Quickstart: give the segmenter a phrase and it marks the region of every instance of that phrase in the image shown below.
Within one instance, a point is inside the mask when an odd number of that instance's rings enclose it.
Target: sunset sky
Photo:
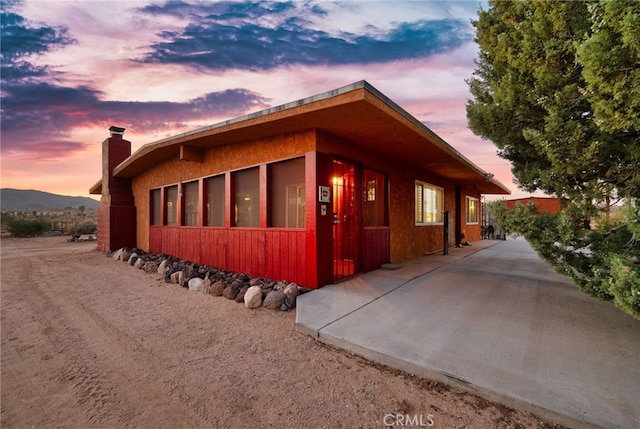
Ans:
[[[472,77],[478,50],[470,20],[475,18],[481,2],[383,1],[205,2],[179,1],[12,1],[2,0],[1,141],[2,187],[38,190],[66,195],[87,196],[89,188],[101,178],[101,142],[107,137],[110,125],[126,127],[125,138],[131,141],[134,151],[144,144],[193,129],[338,88],[365,79],[482,168],[511,188],[514,197],[528,195],[518,191],[512,181],[509,162],[498,157],[492,143],[473,135],[466,125],[465,102],[471,97],[464,79]]]

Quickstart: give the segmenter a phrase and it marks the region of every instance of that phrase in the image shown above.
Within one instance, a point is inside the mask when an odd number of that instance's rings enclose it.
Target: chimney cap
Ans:
[[[126,128],[114,126],[112,125],[109,129],[110,132],[112,136],[115,135],[123,135]]]

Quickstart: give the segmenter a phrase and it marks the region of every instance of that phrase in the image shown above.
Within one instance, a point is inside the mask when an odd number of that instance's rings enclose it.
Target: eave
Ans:
[[[405,165],[428,171],[453,181],[474,183],[481,194],[511,194],[508,188],[472,162],[403,109],[364,80],[335,90],[218,123],[144,145],[126,160],[114,169],[115,177],[132,178],[160,162],[181,156],[186,145],[191,153],[221,145],[226,145],[310,129],[320,129],[337,136],[367,151],[373,151]],[[99,190],[95,184],[92,190]]]

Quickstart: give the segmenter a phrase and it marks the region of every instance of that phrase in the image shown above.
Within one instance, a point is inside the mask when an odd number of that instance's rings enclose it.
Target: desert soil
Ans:
[[[528,428],[555,427],[529,414],[504,407],[470,394],[372,363],[363,359],[323,345],[295,331],[295,312],[276,312],[260,308],[252,310],[227,299],[192,292],[95,252],[95,242],[67,242],[66,237],[1,239],[1,428],[333,428],[430,426],[437,428]]]

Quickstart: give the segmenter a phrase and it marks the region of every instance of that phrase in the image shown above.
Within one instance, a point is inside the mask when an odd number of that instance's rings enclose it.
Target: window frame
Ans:
[[[260,165],[243,169],[231,171],[232,191],[231,195],[234,208],[231,227],[236,228],[260,228],[260,223],[261,215],[260,211],[261,207],[260,176],[261,178]],[[243,196],[240,194],[241,190],[240,181],[246,181],[248,176],[257,176],[248,178],[255,180],[255,183],[250,183],[256,188],[248,188],[250,194]],[[248,224],[244,224],[241,220],[249,220]],[[240,198],[246,202],[242,203]],[[241,191],[246,193],[246,190]]]
[[[200,186],[199,180],[192,180],[194,181],[182,182],[179,186],[179,198],[181,201],[181,226],[192,227],[198,226],[199,222],[199,210]],[[191,187],[195,187],[195,199],[188,191]],[[193,210],[190,210],[188,198],[191,198],[194,205]],[[195,219],[191,219],[189,218],[195,214]]]
[[[227,214],[226,211],[228,195],[227,196],[226,173],[222,173],[206,177],[203,180],[203,190],[202,194],[203,202],[203,227],[225,227]],[[210,197],[215,197],[216,195],[212,192],[214,188],[212,185],[214,181],[217,182],[222,182],[222,193],[220,201],[210,201]],[[221,215],[221,219],[218,219],[218,211],[222,211]],[[214,222],[217,218],[220,222],[218,223]]]
[[[163,188],[164,197],[163,206],[163,219],[162,226],[180,226],[178,217],[179,213],[178,208],[178,204],[180,199],[178,183],[173,185],[168,185]],[[175,189],[175,199],[170,201],[169,193]],[[175,218],[170,224],[170,212],[172,213]],[[171,203],[175,204],[175,208],[169,209],[169,204],[173,204]]]
[[[443,225],[444,221],[444,188],[420,180],[416,180],[414,186],[414,220],[416,226]],[[427,212],[427,199],[425,198],[426,190],[435,192],[435,211]],[[436,221],[424,221],[428,214],[435,215]],[[419,220],[418,211],[418,206],[421,205],[422,220]],[[418,189],[421,188],[420,203],[418,199]],[[439,202],[442,207],[437,207]]]
[[[150,189],[149,196],[149,226],[163,226],[163,217],[162,196],[163,188],[156,188]]]
[[[479,199],[471,196],[466,196],[465,205],[465,209],[466,213],[465,214],[466,224],[471,225],[475,225],[479,223],[478,209],[479,207]],[[470,220],[470,202],[472,201],[476,204],[473,210],[475,220]]]

